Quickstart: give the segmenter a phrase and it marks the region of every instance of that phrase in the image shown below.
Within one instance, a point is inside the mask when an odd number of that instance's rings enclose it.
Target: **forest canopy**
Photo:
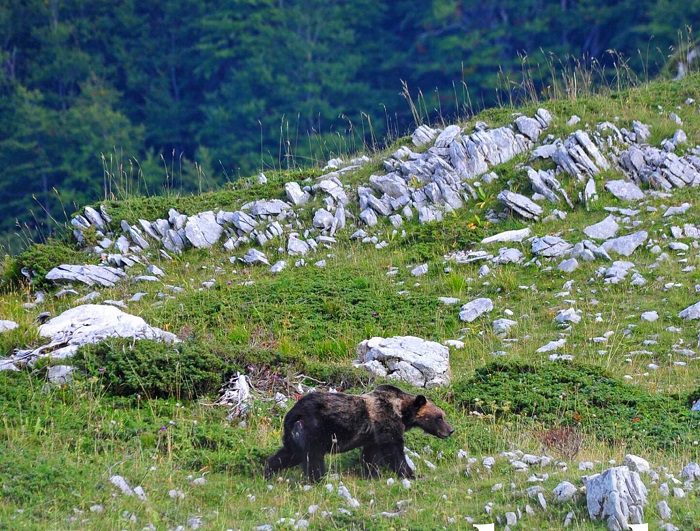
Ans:
[[[403,81],[413,95],[422,93],[428,115],[450,117],[495,104],[508,78],[520,79],[524,63],[533,68],[532,83],[545,88],[551,64],[563,64],[571,56],[604,66],[619,61],[641,78],[658,75],[679,43],[679,34],[700,18],[700,1],[644,0],[504,0],[496,2],[465,0],[386,1],[354,0],[175,0],[125,1],[92,0],[27,0],[5,2],[0,9],[0,203],[4,206],[0,234],[14,233],[19,219],[33,231],[63,222],[76,206],[127,189],[137,193],[193,192],[271,167],[312,164],[325,157],[407,131],[412,122],[411,109],[401,94]]]

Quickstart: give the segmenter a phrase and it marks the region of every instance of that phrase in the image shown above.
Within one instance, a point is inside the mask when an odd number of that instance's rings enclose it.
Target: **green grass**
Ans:
[[[127,300],[137,291],[148,293],[140,302],[128,302],[128,311],[184,339],[178,350],[120,345],[95,349],[71,387],[48,386],[41,366],[19,374],[0,374],[0,528],[77,528],[140,529],[150,523],[161,529],[185,525],[189,517],[201,516],[207,528],[250,528],[284,518],[309,518],[313,528],[393,529],[469,528],[465,516],[481,524],[494,520],[484,513],[484,503],[493,500],[495,516],[525,506],[529,475],[547,473],[545,496],[563,479],[581,485],[577,461],[592,460],[599,472],[631,451],[675,473],[690,460],[700,460],[698,417],[687,414],[688,398],[698,396],[699,363],[674,353],[673,346],[696,349],[697,325],[679,320],[677,313],[700,298],[693,287],[700,282],[700,269],[682,272],[686,266],[700,267],[696,248],[681,256],[667,250],[664,236],[669,234],[663,207],[683,203],[700,204],[700,189],[675,191],[670,199],[652,198],[646,202],[658,211],[640,214],[641,225],[671,257],[655,270],[656,256],[641,247],[631,258],[648,281],[646,286],[606,285],[596,273],[602,262],[582,263],[572,275],[550,269],[519,265],[494,266],[488,277],[478,277],[479,264],[457,265],[443,260],[450,251],[477,248],[482,237],[525,225],[515,218],[495,226],[485,220],[499,190],[512,181],[514,190],[526,189],[520,158],[495,169],[499,181],[483,188],[482,198],[438,223],[422,226],[415,221],[405,224],[406,238],[392,234],[390,225],[381,223],[375,232],[390,244],[385,249],[350,241],[344,232],[332,249],[320,249],[304,268],[289,267],[274,277],[266,269],[231,264],[224,250],[189,251],[169,262],[153,255],[151,261],[167,272],[161,283],[125,282],[101,292],[103,299]],[[450,352],[454,386],[427,392],[447,413],[457,432],[445,442],[411,431],[406,443],[423,457],[417,459],[420,477],[408,491],[400,485],[360,479],[356,452],[329,459],[331,477],[305,491],[300,471],[292,470],[267,484],[261,477],[263,461],[279,444],[283,411],[268,400],[259,399],[244,424],[226,421],[226,409],[211,406],[218,384],[235,371],[266,370],[280,378],[299,373],[345,390],[364,391],[378,383],[351,367],[357,343],[369,337],[409,334],[435,340],[462,339],[466,348]],[[688,96],[700,101],[700,77],[691,77],[679,83],[658,82],[615,95],[544,103],[555,115],[552,134],[567,135],[572,129],[564,124],[575,113],[585,125],[616,117],[621,127],[638,118],[651,126],[654,143],[672,135],[677,127],[667,117],[672,110],[680,115],[691,143],[700,143],[700,112],[682,103]],[[135,198],[106,205],[115,222],[166,217],[170,206],[189,214],[212,208],[236,209],[251,199],[283,197],[283,182],[318,177],[319,169],[269,175],[265,186],[250,179],[202,196]],[[460,448],[477,459],[512,449],[543,453],[541,433],[568,424],[577,425],[583,439],[577,456],[552,455],[568,464],[516,474],[502,457],[490,473],[457,457]],[[6,286],[0,298],[0,316],[19,322],[19,329],[0,335],[0,357],[19,347],[39,344],[34,319],[43,310],[55,315],[75,304],[73,299],[48,296],[46,303],[26,311],[22,304],[34,298],[25,285]],[[577,207],[565,220],[532,225],[535,235],[559,234],[572,243],[584,239],[582,228],[607,216],[602,206],[621,206],[598,184],[600,199],[589,212]],[[524,518],[521,529],[557,529],[569,511],[576,513],[572,529],[603,529],[588,520],[583,498]],[[441,295],[461,298],[491,297],[495,311],[469,324],[458,321],[458,307],[439,304]],[[670,498],[674,524],[684,530],[700,521],[698,490],[681,499]],[[553,364],[535,349],[565,333],[568,342],[559,352],[575,356],[572,365]],[[324,487],[342,481],[362,503],[350,516],[337,513],[343,501]],[[107,479],[121,473],[133,486],[143,485],[148,501],[117,495]],[[572,306],[582,311],[583,320],[566,333],[553,320],[557,310]],[[508,339],[492,333],[491,320],[506,316],[509,309],[518,323]],[[69,251],[33,247],[27,254],[45,268]],[[380,170],[381,152],[362,169],[342,179],[358,185]],[[510,122],[514,109],[489,110],[475,118],[496,125]],[[651,524],[657,521],[658,488],[647,481],[651,496],[645,514]],[[206,384],[198,387],[184,377],[183,366],[192,363]],[[693,208],[672,223],[700,223],[700,210]],[[407,501],[400,521],[377,516]],[[410,276],[411,267],[426,262],[430,272],[419,279]],[[660,315],[656,323],[641,322],[640,313],[654,308]],[[17,272],[17,262],[8,260],[2,279]],[[531,259],[530,244],[511,244]],[[506,351],[505,360],[493,365],[495,351]],[[190,478],[206,476],[206,485],[192,485]],[[184,499],[170,498],[170,489],[182,490]],[[683,287],[664,290],[667,282],[681,282]],[[89,511],[93,504],[103,505],[102,514]],[[591,340],[612,331],[605,343]],[[276,242],[265,250],[274,259]],[[567,294],[562,293],[566,281],[574,280]],[[386,276],[391,267],[399,268],[397,276]],[[326,268],[312,266],[323,257]],[[215,278],[210,290],[201,285]],[[437,465],[428,469],[423,458]],[[491,492],[497,482],[505,488]]]

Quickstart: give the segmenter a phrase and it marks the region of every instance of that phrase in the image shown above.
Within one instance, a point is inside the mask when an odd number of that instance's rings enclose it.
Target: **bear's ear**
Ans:
[[[422,395],[417,395],[414,402],[414,408],[419,409],[424,406],[427,402],[426,396]]]

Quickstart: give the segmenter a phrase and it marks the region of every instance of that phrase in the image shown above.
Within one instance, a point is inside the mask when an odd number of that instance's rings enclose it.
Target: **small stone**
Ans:
[[[647,473],[651,470],[648,461],[638,456],[631,454],[629,454],[624,457],[623,462],[623,466],[627,466],[630,470],[635,471],[639,473]]]
[[[558,266],[559,270],[566,273],[571,273],[577,269],[579,265],[578,261],[574,258],[570,258],[561,262]]]
[[[662,500],[657,504],[657,508],[659,515],[662,520],[667,520],[671,518],[672,514],[670,507],[666,501]]]
[[[619,229],[619,226],[615,219],[612,215],[610,215],[601,221],[585,228],[583,232],[590,238],[598,240],[606,240],[614,237]]]
[[[428,264],[426,263],[427,264],[422,264],[418,266],[417,266],[411,270],[411,274],[415,277],[422,276],[428,273]]]
[[[493,310],[493,304],[490,298],[478,298],[462,306],[459,315],[461,321],[468,322],[472,322],[480,316]]]
[[[648,312],[643,312],[641,315],[641,319],[648,322],[653,322],[657,321],[659,317],[657,312],[655,311],[646,311]]]
[[[577,488],[571,483],[567,481],[563,481],[554,488],[553,493],[557,502],[562,503],[570,501],[575,496],[577,492]]]

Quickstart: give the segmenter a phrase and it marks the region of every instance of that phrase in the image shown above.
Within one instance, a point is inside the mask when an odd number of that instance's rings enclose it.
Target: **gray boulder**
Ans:
[[[612,252],[622,256],[628,257],[632,255],[636,249],[644,243],[648,237],[648,233],[643,230],[628,235],[608,240],[604,242],[601,246],[608,253]]]
[[[404,381],[417,387],[434,387],[448,384],[450,379],[449,354],[449,349],[444,345],[412,336],[397,336],[388,338],[374,337],[359,344],[357,348],[358,359],[354,364],[366,369],[375,374]]]
[[[269,261],[265,254],[260,251],[256,249],[252,248],[247,251],[247,252],[241,259],[245,264],[251,265],[260,264],[269,265]]]
[[[18,328],[19,325],[15,322],[10,320],[0,320],[0,333],[12,330]]]
[[[483,244],[510,242],[519,242],[531,236],[531,229],[527,227],[523,229],[505,231],[485,238],[480,242]]]
[[[542,208],[533,201],[525,196],[513,192],[508,190],[502,190],[497,197],[498,200],[511,211],[526,219],[537,220],[539,219],[543,212]]]
[[[688,320],[695,320],[700,319],[700,301],[686,308],[679,313],[678,316],[683,319]]]
[[[293,204],[297,206],[302,205],[308,202],[311,197],[309,193],[302,190],[299,184],[295,182],[287,182],[284,186],[286,196],[289,201]]]
[[[223,232],[223,227],[217,222],[215,214],[211,211],[207,211],[188,217],[185,227],[185,235],[188,241],[196,248],[209,248],[213,245],[218,242]]]
[[[620,200],[625,201],[638,201],[644,199],[644,194],[638,186],[631,182],[623,180],[614,180],[606,182],[605,187],[610,193]]]
[[[644,521],[643,509],[647,502],[647,490],[637,472],[631,471],[625,466],[609,468],[602,473],[591,476],[586,480],[586,497],[588,513],[591,519],[605,521],[609,531],[625,531],[629,528],[629,524],[640,524]]]
[[[619,229],[619,227],[613,215],[609,215],[601,221],[585,228],[583,232],[589,237],[596,240],[606,240],[614,237]]]
[[[548,235],[543,237],[536,237],[532,239],[531,244],[533,254],[544,257],[557,257],[565,254],[573,247],[570,243],[557,236]]]
[[[91,265],[79,265],[63,264],[52,269],[46,274],[46,279],[57,283],[62,282],[80,282],[89,286],[98,285],[104,287],[112,287],[120,280],[127,275],[120,269],[105,266]]]
[[[39,335],[44,338],[49,338],[50,342],[32,351],[29,357],[30,362],[40,357],[49,356],[53,359],[62,359],[73,356],[80,346],[87,344],[94,344],[109,338],[132,338],[136,340],[145,339],[174,343],[179,341],[174,334],[150,326],[140,317],[128,314],[116,307],[109,305],[86,304],[72,308],[55,317],[39,327]]]
[[[467,322],[472,322],[480,316],[493,310],[493,302],[488,298],[478,298],[465,304],[461,308],[459,316],[460,320]]]

